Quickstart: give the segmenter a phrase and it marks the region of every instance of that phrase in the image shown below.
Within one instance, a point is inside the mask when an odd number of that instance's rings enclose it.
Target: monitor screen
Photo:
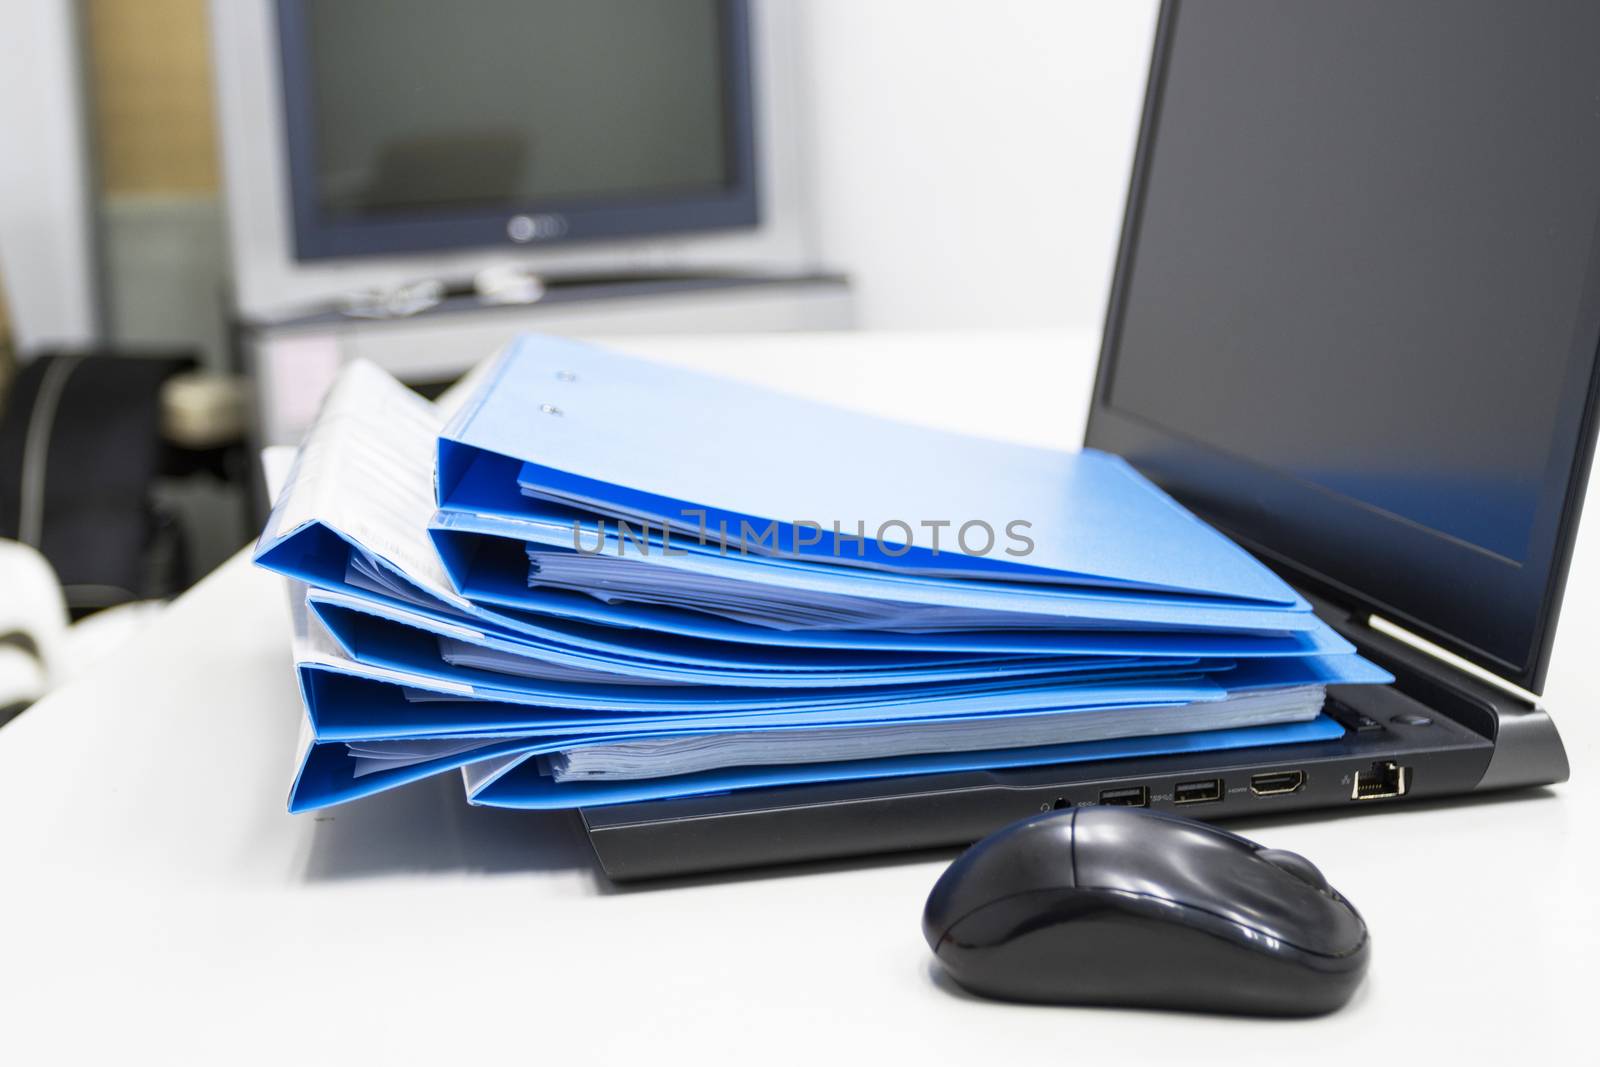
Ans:
[[[301,258],[637,234],[754,223],[747,58],[743,5],[716,0],[676,0],[642,5],[631,0],[463,0],[447,4],[400,0],[280,0],[280,27],[297,251]]]
[[[1582,474],[1583,419],[1600,331],[1593,270],[1600,199],[1600,72],[1586,43],[1600,38],[1600,7],[1584,3],[1209,0],[1169,5],[1163,20],[1091,439],[1128,454],[1185,499],[1270,557],[1525,684],[1537,681],[1563,559],[1569,485]]]

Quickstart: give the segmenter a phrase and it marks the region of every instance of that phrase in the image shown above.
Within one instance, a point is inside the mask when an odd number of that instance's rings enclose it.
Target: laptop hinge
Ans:
[[[1418,686],[1455,692],[1473,703],[1498,705],[1507,701],[1523,707],[1537,706],[1538,698],[1484,672],[1467,669],[1434,652],[1399,629],[1374,619],[1364,611],[1352,612],[1335,601],[1301,589],[1301,593],[1311,604],[1317,615],[1359,648],[1363,654],[1396,674],[1396,687],[1408,692]]]
[[[1495,752],[1478,789],[1506,788],[1563,781],[1568,775],[1568,762],[1558,732],[1536,697],[1497,680],[1488,680],[1453,664],[1374,624],[1367,614],[1352,614],[1333,601],[1302,591],[1319,615],[1367,657],[1395,674],[1395,688],[1496,743]]]

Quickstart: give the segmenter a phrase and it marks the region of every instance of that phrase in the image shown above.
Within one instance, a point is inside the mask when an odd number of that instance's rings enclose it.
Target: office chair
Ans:
[[[163,463],[160,390],[166,378],[195,364],[188,354],[162,353],[144,356],[92,353],[42,354],[21,366],[9,389],[0,418],[0,535],[37,548],[55,568],[74,618],[116,604],[173,594],[187,584],[185,553],[179,524],[154,505],[150,491]]]

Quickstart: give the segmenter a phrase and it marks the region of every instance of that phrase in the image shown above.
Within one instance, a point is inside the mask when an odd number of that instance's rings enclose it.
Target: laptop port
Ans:
[[[1270,796],[1292,794],[1303,788],[1305,777],[1304,772],[1300,770],[1291,771],[1265,773],[1252,776],[1250,783],[1250,791],[1257,796]]]
[[[1179,782],[1174,789],[1174,802],[1179,805],[1201,803],[1221,800],[1223,793],[1223,781],[1215,778],[1201,781]]]
[[[1370,771],[1358,772],[1354,775],[1351,796],[1352,800],[1370,800],[1404,796],[1410,787],[1411,768],[1401,766],[1391,761],[1382,761],[1373,763]]]
[[[1100,805],[1115,806],[1130,806],[1143,807],[1148,805],[1148,790],[1145,786],[1104,790],[1100,793],[1099,800]]]

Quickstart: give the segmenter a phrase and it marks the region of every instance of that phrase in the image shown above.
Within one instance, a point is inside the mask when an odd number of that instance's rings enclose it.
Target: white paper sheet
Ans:
[[[303,444],[262,539],[273,541],[311,522],[321,522],[336,529],[370,553],[390,562],[424,591],[450,604],[460,603],[428,538],[427,527],[434,510],[432,474],[436,437],[445,420],[440,410],[370,363],[360,360],[347,366],[325,401],[323,411]]]
[[[1236,694],[1223,701],[1163,708],[1115,709],[1059,715],[1000,716],[918,724],[913,730],[900,723],[848,727],[736,732],[647,739],[575,748],[544,758],[547,771],[558,781],[593,780],[629,780],[670,776],[732,766],[817,763],[948,752],[1009,749],[1097,740],[1109,737],[1151,736],[1191,729],[1196,712],[1203,713],[1207,729],[1225,729],[1315,718],[1324,703],[1325,687],[1305,686],[1291,689]]]

